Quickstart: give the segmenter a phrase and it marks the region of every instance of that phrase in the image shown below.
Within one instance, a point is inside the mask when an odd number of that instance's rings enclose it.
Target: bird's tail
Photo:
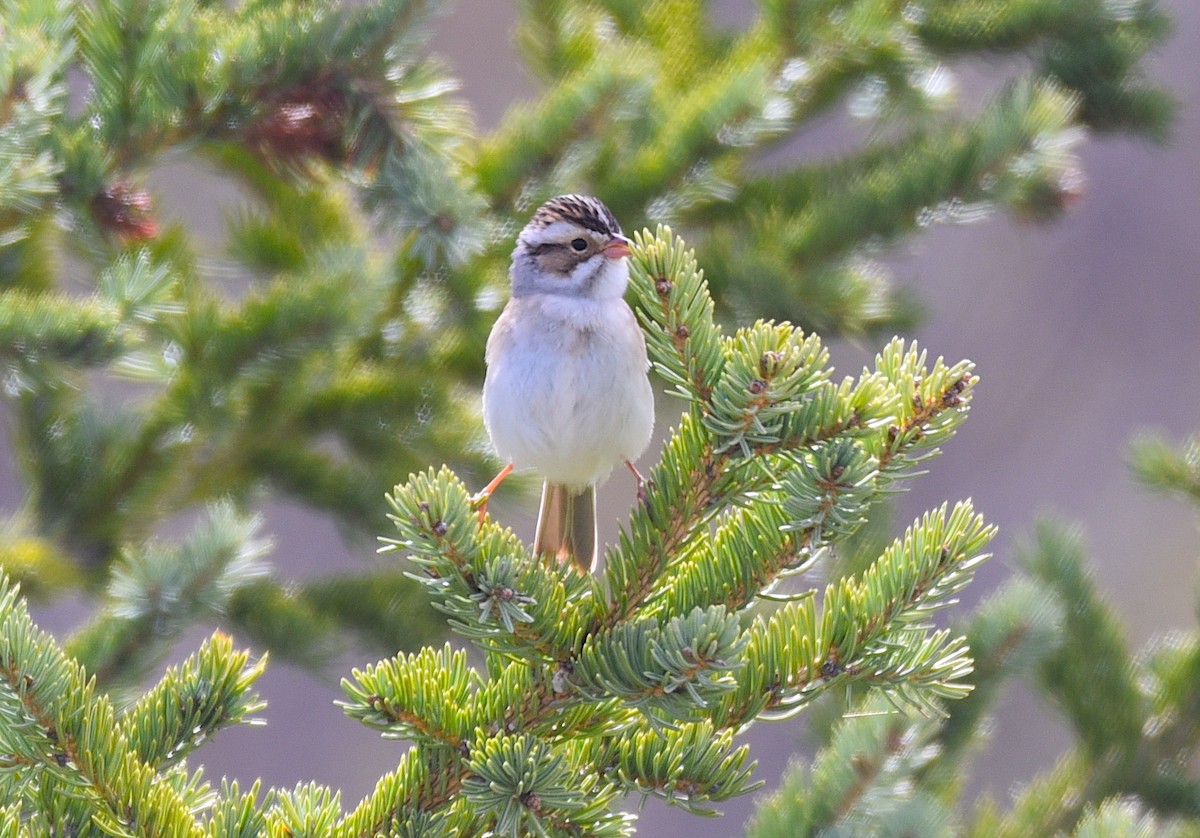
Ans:
[[[589,485],[581,490],[573,490],[565,485],[544,482],[533,549],[536,556],[549,554],[561,562],[572,562],[582,573],[591,573],[595,565],[597,540],[594,487]]]

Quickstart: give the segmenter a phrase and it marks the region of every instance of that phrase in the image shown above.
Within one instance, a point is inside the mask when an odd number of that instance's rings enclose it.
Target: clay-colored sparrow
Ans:
[[[514,467],[533,469],[545,479],[534,545],[535,555],[550,554],[590,573],[596,558],[595,487],[623,460],[637,478],[641,496],[641,479],[632,463],[651,439],[654,415],[645,342],[634,315],[623,298],[628,280],[629,245],[611,211],[595,198],[565,194],[541,206],[518,236],[510,270],[513,295],[491,331],[486,350],[487,371],[483,394],[485,424],[493,444],[508,466],[477,496],[480,506]]]

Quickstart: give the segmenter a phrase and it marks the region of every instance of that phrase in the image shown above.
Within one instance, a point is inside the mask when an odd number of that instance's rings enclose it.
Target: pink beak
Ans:
[[[613,259],[628,257],[631,252],[630,247],[631,243],[629,239],[621,235],[614,235],[602,250],[606,257]]]

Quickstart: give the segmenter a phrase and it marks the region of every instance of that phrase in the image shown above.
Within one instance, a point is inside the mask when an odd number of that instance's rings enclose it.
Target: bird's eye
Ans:
[[[577,252],[583,252],[587,247],[587,243],[585,239],[581,238],[575,238],[570,242],[570,246]]]

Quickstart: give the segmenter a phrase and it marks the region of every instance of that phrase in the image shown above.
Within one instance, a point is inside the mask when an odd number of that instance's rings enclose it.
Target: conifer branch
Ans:
[[[364,671],[354,670],[353,675],[358,684],[343,681],[343,685],[351,700],[346,706],[349,715],[371,726],[386,730],[394,735],[444,745],[457,749],[471,731],[464,727],[464,712],[468,706],[468,699],[479,687],[478,677],[467,667],[465,651],[456,652],[447,646],[437,652],[427,648],[417,654],[403,659],[383,662]]]
[[[967,221],[985,214],[992,206],[1009,207],[1019,214],[1061,212],[1071,200],[1066,190],[1078,188],[1078,169],[1071,149],[1082,138],[1072,128],[1075,103],[1067,91],[1049,84],[1016,83],[995,100],[975,122],[910,135],[821,166],[747,181],[736,202],[710,207],[708,217],[738,219],[747,211],[764,220],[751,229],[751,242],[744,242],[730,259],[747,249],[776,254],[800,274],[853,255],[846,244],[876,237],[885,242],[939,222]],[[723,241],[714,248],[714,269],[720,276],[732,241]],[[1057,191],[1063,193],[1056,207],[1036,208],[1037,202]],[[754,294],[768,282],[758,279],[743,293]],[[849,240],[833,231],[857,230]],[[744,238],[746,231],[739,226],[732,233]]]
[[[270,572],[262,560],[270,542],[256,538],[260,520],[240,516],[230,503],[211,506],[207,519],[199,523],[190,538],[173,549],[151,542],[139,550],[130,550],[111,578],[106,611],[75,635],[68,648],[104,682],[141,673],[169,649],[171,643],[199,613],[220,614],[236,589]]]
[[[1026,677],[1059,645],[1063,621],[1061,604],[1049,593],[1029,579],[1015,579],[986,601],[974,613],[967,628],[966,639],[974,661],[972,693],[961,700],[945,705],[947,715],[936,738],[942,753],[920,772],[922,783],[934,789],[948,789],[961,782],[963,765],[971,749],[979,743],[984,721],[998,700],[1005,685],[1016,678]]]
[[[744,745],[734,748],[732,730],[716,731],[709,721],[679,725],[679,734],[668,736],[653,730],[642,731],[633,736],[625,735],[607,737],[595,741],[600,751],[590,759],[596,765],[604,766],[606,773],[627,783],[632,782],[638,791],[656,796],[697,814],[716,814],[703,805],[751,792],[762,784],[751,779],[754,763],[748,763],[749,748]]]
[[[87,680],[83,670],[61,652],[49,637],[35,628],[8,577],[0,575],[0,705],[5,715],[16,719],[0,747],[20,757],[0,772],[0,783],[22,783],[24,772],[35,771],[49,782],[74,788],[102,828],[121,834],[199,836],[204,834],[180,793],[139,756],[123,723],[117,718],[109,698],[96,692],[95,682]],[[228,685],[232,690],[221,695],[220,703],[238,713],[253,706],[253,698],[246,702],[244,694],[259,672],[251,669]],[[170,724],[164,717],[152,722],[154,698],[131,716],[131,721],[159,725]],[[169,741],[161,727],[151,734],[157,741]],[[235,666],[245,661],[244,657],[228,661]]]
[[[257,809],[257,802],[261,788],[261,781],[255,781],[247,792],[243,793],[237,781],[223,781],[208,823],[208,834],[217,838],[252,838],[265,832],[266,828],[266,820],[262,812]]]
[[[340,793],[315,783],[298,785],[292,790],[274,791],[269,806],[264,813],[264,820],[268,834],[277,835],[330,835],[340,815]]]
[[[64,296],[40,294],[32,295],[20,290],[0,291],[0,358],[11,365],[6,387],[15,394],[35,385],[29,379],[38,375],[37,365],[54,362],[86,366],[97,366],[109,363],[126,351],[131,339],[120,328],[120,317],[110,308],[96,302],[73,300]]]
[[[255,579],[234,589],[223,612],[226,621],[242,636],[255,640],[282,658],[310,667],[322,667],[347,646],[348,632],[365,645],[383,652],[419,647],[443,637],[443,620],[434,612],[420,587],[401,570],[380,570],[359,575],[316,580],[300,585],[283,585],[267,579]]]
[[[448,812],[445,807],[461,789],[463,770],[460,766],[463,757],[456,751],[443,748],[413,749],[404,755],[395,770],[381,778],[373,792],[337,824],[332,834],[336,838],[362,838],[402,831],[410,823],[462,823],[466,814],[467,823],[474,821],[474,815],[468,815],[463,805],[453,805]]]
[[[410,559],[422,569],[428,589],[437,597],[434,605],[448,614],[457,631],[482,643],[484,648],[513,653],[531,654],[543,661],[569,657],[583,629],[589,623],[599,594],[593,581],[551,562],[533,560],[512,532],[488,522],[479,530],[471,518],[468,490],[447,469],[420,475],[388,496],[393,512],[390,516],[402,536],[398,539],[384,539],[386,553],[401,548],[415,550]]]
[[[642,60],[633,52],[614,51],[605,53],[584,69],[560,77],[553,88],[536,104],[511,110],[498,130],[483,140],[472,168],[482,188],[501,205],[530,202],[537,199],[520,193],[529,175],[551,169],[557,161],[557,150],[569,145],[588,146],[592,127],[600,121],[626,111],[628,90],[638,85],[644,70]],[[594,148],[589,156],[598,157],[608,149]],[[548,191],[548,186],[538,191]]]
[[[21,585],[22,595],[33,602],[45,598],[56,592],[78,586],[80,582],[77,576],[75,566],[59,547],[49,540],[38,536],[25,516],[18,514],[0,522],[0,569],[16,584]]]
[[[757,569],[705,560],[705,545],[686,566],[698,578],[677,582],[681,569],[664,588],[708,592],[706,602],[721,601],[735,608],[746,605],[758,591],[747,590],[743,598],[724,599],[738,583],[713,580],[713,566],[732,570],[740,580],[758,574],[764,585],[820,548],[822,527],[847,533],[859,522],[872,490],[863,484],[878,473],[880,489],[934,451],[965,417],[974,380],[969,363],[948,367],[940,359],[928,370],[924,354],[895,340],[877,359],[876,372],[865,371],[857,384],[834,387],[821,367],[827,358],[818,341],[786,326],[763,324],[723,339],[712,322],[712,303],[693,256],[662,227],[654,238],[642,235],[630,275],[656,368],[692,405],[652,474],[648,503],[636,510],[618,549],[606,557],[615,606],[608,620],[620,619],[642,603],[668,570],[659,557],[681,554],[677,546],[725,506],[783,479],[788,490],[779,499],[794,518],[762,533],[766,555],[732,551],[733,557],[754,555]],[[733,527],[754,517],[744,515],[727,521],[718,539],[735,537]],[[659,496],[659,487],[685,487],[688,494]],[[641,568],[630,567],[625,556],[640,553],[646,557]],[[824,455],[824,469],[798,451]],[[789,451],[788,458],[773,458],[766,467],[763,455]],[[839,436],[842,453],[829,458]],[[773,535],[794,530],[788,538]],[[706,434],[691,423],[703,423]]]
[[[1132,676],[1133,664],[1118,623],[1110,608],[1096,596],[1083,565],[1082,548],[1077,537],[1044,523],[1038,529],[1034,549],[1027,551],[1021,559],[1032,576],[1052,591],[1064,606],[1065,636],[1070,639],[1043,663],[1042,679],[1044,688],[1058,696],[1067,719],[1074,725],[1085,754],[1102,761],[1116,752],[1127,751],[1140,740],[1147,721],[1142,700]],[[1103,725],[1094,724],[1102,717]]]
[[[759,716],[793,714],[831,684],[858,682],[881,687],[893,701],[937,714],[940,700],[963,697],[972,662],[960,637],[930,628],[929,617],[969,581],[992,533],[966,503],[925,517],[863,573],[793,603],[743,629],[736,612],[754,602],[784,568],[778,557],[843,539],[862,521],[862,509],[933,452],[964,418],[974,380],[968,364],[929,363],[918,349],[894,340],[857,382],[831,385],[819,344],[784,325],[762,324],[723,339],[716,330],[701,275],[669,230],[638,238],[634,279],[656,363],[688,398],[688,408],[653,474],[647,498],[609,559],[608,595],[590,578],[528,556],[512,533],[474,515],[465,486],[447,469],[415,475],[388,496],[399,538],[385,540],[385,551],[405,549],[455,628],[495,658],[487,680],[465,668],[465,657],[447,650],[393,658],[344,681],[347,714],[447,755],[442,782],[464,794],[489,822],[510,831],[581,816],[565,797],[554,814],[547,801],[560,799],[552,781],[543,796],[531,778],[566,762],[693,809],[748,787],[740,755],[723,746],[692,768],[634,760],[636,753],[612,749],[634,729],[667,754],[686,747],[700,724],[733,734]],[[736,596],[712,582],[712,559],[758,579]],[[437,795],[396,800],[410,815],[439,813],[451,800]],[[705,523],[734,503],[746,504],[725,517],[715,546],[708,547]],[[682,340],[664,336],[658,322],[686,327]],[[755,518],[760,500],[782,512]],[[814,486],[829,502],[804,500]],[[389,782],[377,794],[400,794]],[[663,259],[652,271],[640,260]],[[737,534],[752,526],[760,539]]]
[[[908,779],[931,761],[937,751],[932,745],[938,727],[932,717],[907,716],[890,711],[886,701],[867,699],[837,725],[826,748],[821,751],[807,770],[798,763],[790,767],[779,790],[773,793],[758,810],[746,833],[753,838],[779,838],[800,834],[817,834],[824,830],[844,830],[857,834],[878,834],[903,823],[934,823],[947,820],[949,815],[927,791],[910,789]]]
[[[180,666],[169,668],[161,680],[120,716],[120,722],[128,734],[130,746],[141,761],[160,770],[178,763],[223,728],[233,724],[244,723],[247,716],[264,708],[265,704],[249,688],[265,671],[266,657],[249,666],[249,654],[243,651],[235,652],[228,636],[217,632]]]
[[[949,54],[973,50],[1039,50],[1042,66],[1052,78],[1083,93],[1081,112],[1088,126],[1098,130],[1133,129],[1161,139],[1170,122],[1171,102],[1162,90],[1144,85],[1135,70],[1138,57],[1164,39],[1170,27],[1165,14],[1156,3],[1139,3],[1118,14],[1091,0],[1055,0],[1046,4],[1022,0],[1002,3],[962,4],[940,0],[929,5],[919,28],[920,37],[940,52]]]
[[[1061,830],[1086,818],[1087,810],[1122,795],[1136,795],[1161,811],[1193,818],[1197,815],[1197,788],[1179,767],[1195,756],[1200,740],[1192,714],[1198,705],[1194,679],[1200,650],[1193,635],[1162,645],[1152,653],[1135,658],[1124,651],[1120,630],[1109,607],[1100,601],[1083,566],[1083,551],[1077,536],[1044,522],[1022,560],[1037,583],[1053,594],[1063,615],[1063,642],[1040,662],[1039,687],[1056,698],[1056,705],[1076,731],[1077,747],[1052,768],[1037,777],[1003,816],[985,809],[978,823],[997,830],[994,834],[1015,834],[1031,828]],[[1101,716],[1106,720],[1101,728],[1090,726]],[[1151,725],[1150,718],[1163,720],[1162,726]]]
[[[1136,476],[1145,484],[1157,490],[1179,495],[1195,504],[1200,503],[1200,436],[1191,437],[1181,445],[1173,445],[1161,436],[1143,434],[1132,441],[1129,448],[1129,458]]]

